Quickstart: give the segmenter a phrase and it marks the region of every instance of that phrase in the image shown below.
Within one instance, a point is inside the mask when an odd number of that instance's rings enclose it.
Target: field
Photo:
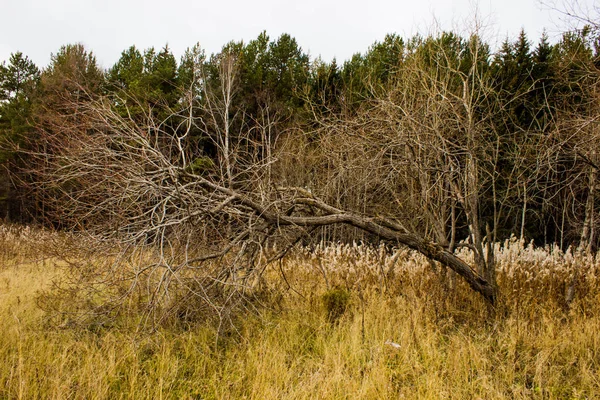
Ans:
[[[596,259],[550,248],[537,249],[515,240],[498,245],[498,278],[501,294],[500,304],[493,310],[449,272],[435,271],[435,267],[411,252],[355,245],[299,250],[265,273],[269,291],[252,311],[235,316],[235,324],[220,329],[213,323],[198,321],[189,325],[166,324],[150,331],[126,319],[109,327],[56,325],[39,306],[43,293],[52,293],[52,282],[66,272],[62,263],[48,250],[61,244],[59,234],[26,228],[0,226],[0,399],[52,398],[65,399],[145,398],[150,399],[427,399],[585,399],[600,398],[600,266]],[[567,302],[564,297],[575,276],[577,280],[572,302]]]

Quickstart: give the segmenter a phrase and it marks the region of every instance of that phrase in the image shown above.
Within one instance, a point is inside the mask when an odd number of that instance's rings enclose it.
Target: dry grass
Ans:
[[[597,286],[598,262],[551,249],[533,249],[514,241],[499,252],[499,279],[504,301],[491,318],[489,309],[459,281],[448,274],[442,280],[423,259],[408,252],[387,254],[384,250],[357,246],[322,248],[295,253],[266,275],[268,289],[261,299],[266,306],[237,320],[236,329],[218,332],[213,325],[198,323],[185,329],[165,326],[152,333],[138,331],[134,323],[111,328],[59,328],[45,323],[44,314],[36,307],[36,292],[49,287],[51,279],[60,273],[53,258],[43,258],[46,242],[60,243],[57,235],[4,227],[0,233],[0,356],[0,399],[24,398],[89,399],[119,398],[178,399],[367,399],[403,398],[510,399],[528,398],[555,399],[600,398],[600,299]],[[564,290],[576,268],[582,273],[576,299],[568,310],[564,302]],[[286,274],[287,284],[279,273],[279,266]],[[331,303],[340,309],[331,315]]]

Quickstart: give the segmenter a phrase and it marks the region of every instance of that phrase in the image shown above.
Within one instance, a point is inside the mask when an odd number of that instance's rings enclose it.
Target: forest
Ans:
[[[597,318],[597,250],[600,243],[600,181],[600,32],[592,20],[585,28],[564,32],[553,44],[546,33],[534,40],[523,31],[494,49],[476,32],[464,36],[450,31],[404,38],[393,33],[342,63],[311,58],[288,33],[272,39],[265,31],[249,42],[232,41],[210,56],[196,43],[178,60],[169,48],[125,49],[113,67],[101,69],[92,51],[77,43],[60,47],[47,66],[37,66],[19,51],[0,64],[0,213],[4,263],[31,265],[23,259],[39,253],[58,270],[53,290],[43,290],[36,301],[48,326],[84,331],[93,336],[124,323],[155,330],[200,326],[215,334],[214,360],[200,362],[215,376],[234,372],[219,369],[217,357],[241,357],[227,343],[241,337],[248,353],[260,359],[249,335],[259,324],[271,350],[277,334],[266,321],[292,312],[296,320],[287,333],[313,342],[314,347],[280,351],[309,357],[287,367],[312,370],[305,361],[315,357],[326,363],[333,333],[345,344],[375,365],[372,372],[358,359],[343,365],[347,373],[366,376],[364,398],[385,398],[419,389],[415,397],[445,398],[443,386],[421,387],[417,378],[433,371],[468,371],[450,383],[461,397],[526,398],[587,398],[599,385],[592,377],[600,364],[598,345],[591,335],[571,340],[583,346],[537,359],[536,342],[554,339],[560,326],[573,333]],[[462,334],[473,348],[496,352],[495,340],[504,340],[515,363],[512,372],[496,372],[486,353],[456,356],[465,365],[427,364],[427,348],[452,353]],[[410,319],[413,328],[398,335],[415,344],[415,353],[372,353],[374,337],[390,330],[384,317],[395,310]],[[269,395],[232,377],[232,391],[247,398],[310,398],[311,391],[282,394],[291,377]],[[140,371],[121,370],[120,375],[102,378],[123,385]],[[228,398],[207,378],[199,393]],[[479,369],[488,383],[458,388]],[[177,370],[170,383],[192,398]],[[331,392],[321,392],[321,398],[341,398],[346,382]],[[90,382],[67,389],[77,396],[94,386]],[[420,363],[423,373],[401,371],[403,364]],[[0,370],[16,392],[14,372]],[[148,398],[155,396],[156,382],[145,382]],[[562,370],[543,369],[540,365],[562,365]],[[41,246],[27,235],[45,237]],[[577,352],[580,365],[566,360]],[[519,329],[529,323],[533,337]],[[126,392],[125,385],[105,394]],[[171,341],[185,347],[183,336]],[[146,350],[130,349],[137,357]]]

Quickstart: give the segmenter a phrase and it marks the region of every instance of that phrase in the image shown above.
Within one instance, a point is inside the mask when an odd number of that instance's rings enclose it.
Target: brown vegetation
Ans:
[[[70,315],[63,315],[62,323],[54,324],[35,305],[36,296],[51,289],[49,279],[60,279],[67,265],[57,263],[45,250],[71,244],[70,238],[37,230],[2,227],[0,242],[2,299],[0,337],[0,397],[15,398],[229,398],[277,399],[340,398],[380,399],[385,398],[595,398],[600,389],[597,376],[600,353],[598,331],[599,318],[597,286],[600,272],[597,261],[555,249],[535,249],[515,240],[498,249],[498,280],[504,306],[491,320],[484,304],[449,274],[442,281],[423,257],[414,252],[355,245],[323,247],[292,253],[265,271],[261,294],[246,299],[245,308],[260,300],[262,307],[236,315],[237,323],[218,330],[215,325],[188,321],[184,313],[175,314],[152,333],[139,330],[139,324],[130,318],[146,306],[142,298],[123,304],[110,321],[98,316],[69,326]],[[580,291],[568,310],[564,305],[564,292],[576,268],[581,272]],[[106,259],[82,253],[79,268],[107,263]],[[52,299],[45,294],[42,304]]]

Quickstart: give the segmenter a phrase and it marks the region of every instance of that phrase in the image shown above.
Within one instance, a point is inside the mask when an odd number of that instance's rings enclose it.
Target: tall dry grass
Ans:
[[[0,352],[0,398],[70,398],[93,399],[115,398],[182,399],[365,399],[405,398],[508,399],[530,398],[555,399],[600,398],[600,328],[597,259],[554,249],[537,249],[514,240],[498,246],[498,275],[502,297],[500,306],[493,312],[458,279],[412,253],[358,245],[325,247],[297,251],[266,271],[254,313],[239,314],[234,327],[219,330],[213,323],[167,324],[152,332],[140,330],[138,324],[125,322],[111,326],[59,326],[47,323],[47,317],[36,305],[39,291],[51,289],[51,281],[64,273],[58,260],[47,254],[49,242],[52,248],[67,240],[59,235],[30,229],[2,227],[0,233]],[[576,270],[579,275],[575,299],[567,307],[564,294]]]

